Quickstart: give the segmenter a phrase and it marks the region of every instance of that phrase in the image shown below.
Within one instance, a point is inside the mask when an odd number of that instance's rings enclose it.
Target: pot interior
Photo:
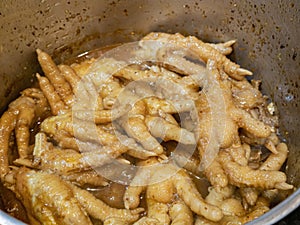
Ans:
[[[230,56],[234,61],[253,72],[253,78],[262,80],[262,91],[274,101],[278,109],[282,137],[289,145],[289,155],[286,167],[289,182],[298,187],[300,186],[300,144],[299,133],[300,121],[299,117],[300,111],[299,97],[300,93],[299,55],[298,32],[300,28],[300,1],[272,1],[262,2],[258,0],[246,1],[222,1],[214,0],[192,1],[145,1],[141,0],[99,1],[95,0],[89,1],[44,1],[24,0],[22,4],[12,1],[0,1],[0,41],[0,104],[1,113],[5,110],[9,102],[18,96],[19,92],[33,83],[35,72],[40,70],[36,58],[35,49],[40,48],[52,55],[58,63],[84,52],[98,47],[137,40],[144,35],[152,31],[177,32],[187,35],[195,35],[204,41],[217,42],[235,39],[234,51]]]

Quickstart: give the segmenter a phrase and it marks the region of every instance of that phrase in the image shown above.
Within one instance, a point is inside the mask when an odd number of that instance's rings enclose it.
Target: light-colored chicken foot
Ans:
[[[122,152],[128,150],[127,155],[128,154],[137,158],[146,159],[149,157],[158,155],[155,152],[147,151],[133,139],[123,134],[116,130],[114,132],[116,137],[111,137],[113,136],[99,127],[95,129],[99,130],[99,134],[103,133],[109,137],[108,139],[103,138],[99,138],[100,142],[97,143],[98,137],[92,138],[90,137],[90,141],[86,141],[86,137],[82,138],[81,135],[85,136],[84,133],[79,136],[75,130],[76,137],[74,137],[73,131],[68,128],[66,130],[65,127],[69,125],[62,125],[66,122],[69,123],[63,118],[69,117],[68,120],[72,120],[71,119],[70,115],[59,115],[61,116],[50,121],[45,121],[42,125],[42,130],[52,137],[58,144],[62,148],[67,149],[71,149],[83,152],[96,150],[97,148],[101,148],[101,145],[105,145],[109,146],[113,149],[118,149]],[[80,129],[80,126],[74,126],[79,129]],[[89,123],[87,121],[86,124],[82,124],[83,126]],[[59,124],[57,128],[55,124]],[[114,142],[118,140],[117,144]],[[64,122],[60,123],[60,120]]]
[[[202,215],[207,218],[213,221],[218,221],[224,216],[219,208],[212,205],[206,203],[201,196],[192,180],[187,173],[182,169],[178,168],[173,165],[169,164],[156,164],[150,173],[150,178],[146,193],[148,197],[156,202],[161,203],[170,203],[173,195],[177,193],[178,195],[192,211],[199,215]],[[136,200],[129,203],[136,203],[130,205],[138,205],[137,202],[139,202],[138,197],[136,196],[132,199]],[[138,189],[138,191],[132,194],[137,194],[141,193],[145,189]],[[130,199],[128,193],[124,201]]]
[[[237,163],[233,161],[230,155],[225,149],[219,152],[220,157],[218,159],[227,175],[230,182],[234,185],[240,187],[246,187],[244,186],[253,187],[259,187],[265,189],[279,188],[284,190],[293,188],[292,186],[285,183],[286,181],[286,176],[283,172],[279,171],[272,171],[254,170],[247,166],[242,166]]]
[[[173,170],[168,177],[166,173],[169,170],[164,171],[163,169],[158,169],[159,173],[155,174],[154,170],[151,179],[151,183],[148,184],[146,194],[146,199],[151,199],[157,202],[162,203],[170,203],[172,200],[175,191],[173,183],[171,178]],[[164,173],[164,174],[161,173],[165,172]]]
[[[225,215],[221,220],[216,223],[208,220],[200,216],[197,216],[195,223],[195,225],[220,225],[239,224],[245,224],[257,218],[262,215],[268,211],[269,211],[269,204],[267,200],[266,202],[266,198],[260,197],[257,202],[255,206],[248,210],[246,214],[241,216],[229,215]]]
[[[237,144],[239,145],[234,145],[230,147],[228,151],[235,162],[236,162],[242,166],[247,166],[248,164],[248,160],[250,156],[251,149],[249,145],[247,144],[241,144],[243,145]]]
[[[196,142],[195,137],[193,133],[185,129],[171,123],[160,117],[148,116],[147,116],[145,120],[146,125],[153,136],[158,137],[165,141],[167,141],[174,140],[183,144],[192,145],[196,144]]]
[[[95,187],[103,186],[107,186],[109,183],[109,182],[106,178],[102,177],[99,173],[92,169],[93,170],[89,170],[80,172],[72,172],[65,175],[60,175],[60,177],[64,180],[69,181],[78,186],[84,187],[87,185]]]
[[[154,116],[159,114],[159,111],[162,111],[166,113],[172,114],[177,113],[188,112],[192,110],[194,106],[194,102],[187,99],[173,100],[167,101],[169,100],[159,98],[157,97],[152,96],[143,99],[146,105],[147,111],[149,114]]]
[[[140,203],[140,196],[142,192],[146,190],[151,177],[153,172],[151,166],[158,163],[158,161],[156,157],[152,157],[148,159],[143,161],[142,161],[137,164],[139,167],[135,175],[135,176],[128,187],[127,187],[123,197],[124,205],[126,209],[133,209],[138,207]]]
[[[9,163],[8,156],[10,147],[9,146],[10,139],[11,133],[14,130],[17,119],[17,112],[14,110],[9,110],[5,112],[4,113],[0,120],[0,170],[1,180],[3,180],[5,175],[10,171],[9,167]]]
[[[201,170],[200,169],[199,164],[200,166],[200,162],[199,158],[197,158],[193,156],[187,155],[185,156],[184,152],[176,152],[176,155],[174,155],[174,160],[175,162],[178,166],[183,168],[190,172],[199,177],[204,177],[204,172]]]
[[[266,147],[269,151],[275,154],[279,153],[278,152],[276,148],[276,147],[279,143],[280,142],[278,137],[273,130],[274,130],[278,129],[276,128],[271,127],[272,131],[272,133],[266,138],[259,138],[252,134],[244,130],[243,131],[240,136],[241,141],[248,144],[253,146],[257,145],[261,145]]]
[[[157,225],[159,222],[157,219],[148,217],[149,216],[143,216],[143,217],[134,223],[132,224],[135,225]]]
[[[264,103],[265,103],[265,99],[259,89],[255,88],[247,79],[244,79],[240,81],[231,80],[231,90],[232,92],[233,100],[236,106],[241,108],[244,109],[249,110]]]
[[[217,207],[209,204],[205,202],[200,194],[192,180],[184,170],[179,170],[172,178],[175,189],[178,194],[191,209],[194,212],[199,215],[201,215],[210,220],[214,221],[218,221],[222,219],[223,215],[222,211]]]
[[[156,224],[161,225],[169,225],[171,220],[169,214],[168,215],[169,208],[167,204],[165,203],[159,202],[151,198],[147,197],[146,199],[147,205],[147,216],[155,219],[159,222]]]
[[[276,149],[278,153],[271,153],[270,155],[263,164],[258,168],[261,170],[267,170],[265,171],[274,170],[280,170],[283,164],[286,160],[288,155],[288,148],[286,144],[284,143],[279,143],[276,147]]]
[[[128,225],[131,223],[129,223],[123,219],[122,218],[113,217],[106,219],[103,223],[103,225]]]
[[[209,194],[206,196],[205,201],[210,204],[213,205],[220,207],[225,199],[226,199],[230,198],[233,194],[235,190],[234,186],[230,185],[227,185],[229,186],[218,188],[217,188],[213,186],[209,187],[208,192],[209,190]]]
[[[115,73],[114,76],[127,79],[131,81],[145,80],[148,81],[153,80],[154,78],[162,80],[166,82],[170,82],[177,87],[177,93],[179,87],[182,93],[186,93],[189,98],[196,98],[195,90],[197,88],[196,93],[199,89],[198,81],[202,79],[194,74],[192,78],[182,77],[176,73],[166,69],[162,67],[154,66],[151,67],[147,70],[142,70],[129,66]],[[181,72],[185,72],[184,74],[188,74],[183,70],[186,69],[190,70],[190,67],[182,65],[180,68],[182,69]],[[186,109],[177,107],[177,111],[181,112]],[[196,67],[194,64],[192,68]],[[151,100],[151,97],[148,99]]]
[[[250,71],[240,68],[240,66],[232,62],[221,53],[217,50],[212,47],[208,44],[204,43],[200,40],[193,36],[185,37],[178,33],[174,34],[161,33],[157,32],[154,32],[147,35],[142,39],[141,44],[143,47],[143,42],[148,41],[159,41],[167,44],[176,46],[181,47],[185,49],[188,49],[198,56],[202,60],[206,62],[210,59],[215,60],[217,63],[218,68],[223,70],[235,79],[240,80],[246,75],[253,75]]]
[[[197,75],[199,79],[195,79],[195,84],[203,83],[205,78],[208,74],[205,72],[207,72],[205,68],[205,63],[201,60],[197,63],[195,63],[185,57],[194,58],[195,58],[193,54],[186,49],[181,49],[175,46],[165,46],[158,50],[157,55],[156,55],[159,62],[162,62],[163,66],[167,68],[169,70],[175,72],[179,74],[188,76],[189,75]]]
[[[126,117],[122,118],[121,124],[124,129],[129,136],[135,139],[147,150],[152,151],[159,155],[163,153],[163,148],[160,144],[150,133],[145,123],[146,107],[145,103],[142,101],[137,101]]]
[[[105,164],[109,163],[124,152],[118,150],[116,151],[107,147],[103,146],[99,146],[96,150],[93,151],[80,153],[71,149],[60,149],[54,146],[49,142],[47,142],[47,136],[43,133],[38,133],[36,136],[35,146],[33,154],[34,157],[33,166],[37,166],[39,169],[48,170],[55,172],[61,175],[66,175],[70,172],[77,172],[89,170],[92,168],[99,167]]]
[[[53,136],[55,138],[58,132],[62,130],[69,134],[71,137],[75,137],[81,141],[95,143],[106,146],[111,146],[109,147],[116,150],[119,149],[123,154],[128,148],[120,143],[118,139],[115,135],[109,133],[99,126],[96,126],[94,123],[77,119],[73,120],[72,115],[73,114],[67,113],[45,119],[41,125],[41,130],[49,135]]]
[[[214,222],[207,219],[201,216],[197,215],[195,221],[195,225],[219,225],[222,224],[218,222]]]
[[[46,224],[58,224],[62,225],[75,224],[92,224],[87,214],[73,194],[71,189],[58,177],[55,175],[42,172],[37,172],[24,168],[18,171],[16,175],[16,186],[15,190],[18,198],[22,201],[28,211],[27,211],[30,215],[41,223]]]
[[[28,88],[21,93],[21,97],[12,103],[11,103],[10,107],[14,108],[18,111],[18,115],[15,129],[16,141],[18,149],[19,157],[24,158],[28,157],[32,153],[29,147],[30,135],[30,129],[33,123],[37,120],[39,120],[48,109],[48,105],[47,101],[45,97],[39,89],[32,88]]]
[[[217,50],[221,53],[225,55],[229,55],[233,50],[232,47],[232,45],[236,43],[236,40],[229,40],[229,41],[222,43],[216,43],[218,44],[212,43],[206,43],[208,44],[212,47]]]
[[[279,171],[286,160],[288,152],[287,144],[283,143],[279,143],[276,147],[276,152],[278,153],[271,153],[269,157],[266,159],[258,169],[264,171]],[[245,187],[247,188],[241,188],[240,192],[243,197],[248,204],[252,206],[255,205],[256,202],[258,198],[260,191],[254,188],[250,187]],[[280,189],[291,189],[292,187],[293,186],[285,183],[281,183],[283,184],[276,186]]]
[[[126,135],[121,133],[117,130],[114,130],[115,134],[118,138],[119,141],[124,145],[128,147],[128,151],[125,153],[127,154],[134,157],[138,159],[147,159],[150,157],[157,156],[157,154],[155,152],[144,149],[141,145],[136,142],[135,139],[131,138]]]
[[[220,188],[210,187],[208,196],[205,199],[206,202],[216,206],[222,209],[223,214],[226,215],[230,215],[241,216],[245,214],[245,211],[240,200],[236,199],[233,195],[235,191],[234,187],[230,185],[227,186],[223,188]]]
[[[146,70],[142,70],[128,66],[121,70],[115,73],[114,76],[123,78],[134,81],[143,80],[147,80],[155,78],[163,80],[170,82],[174,85],[178,85],[182,91],[182,92],[187,93],[189,98],[195,98],[198,96],[195,94],[199,89],[199,83],[203,80],[203,76],[199,76],[199,71],[194,71],[199,68],[194,64],[190,67],[186,66],[187,65],[181,63],[180,66],[181,70],[180,71],[185,74],[190,74],[184,69],[188,70],[193,69],[192,71],[196,73],[196,75],[192,75],[183,77],[173,72],[162,67],[154,66],[150,67],[150,69]],[[181,109],[177,107],[177,111],[181,111],[186,110],[183,108]],[[180,57],[181,61],[184,59]],[[183,62],[186,63],[186,60]],[[148,99],[151,100],[151,97]]]
[[[228,178],[220,163],[219,163],[217,158],[220,157],[218,155],[216,159],[215,158],[209,166],[204,169],[204,173],[207,178],[212,185],[212,186],[217,187],[226,187],[228,184]]]
[[[31,153],[31,149],[29,148],[30,134],[30,130],[31,126],[35,121],[43,117],[48,110],[48,105],[46,100],[40,89],[30,88],[24,90],[21,94],[21,96],[14,101],[9,105],[8,109],[2,116],[0,120],[0,174],[1,180],[9,171],[9,167],[8,156],[10,147],[9,145],[12,132],[15,130],[16,140],[19,156],[21,158],[25,158]]]
[[[182,201],[178,201],[174,203],[173,203],[169,210],[169,214],[172,222],[171,221],[171,225],[179,225],[183,224],[188,225],[193,225],[193,223],[194,221],[192,212],[188,206]]]
[[[161,110],[165,113],[171,113],[169,114],[179,113],[191,110],[193,106],[190,101],[183,100],[173,101],[169,102],[165,100],[155,97],[148,97],[141,100],[146,104],[146,108],[147,112],[151,115],[158,115]],[[91,111],[83,110],[85,111],[77,111],[73,112],[73,115],[78,118],[84,120],[93,120],[96,124],[107,123],[111,122],[123,116],[126,112],[130,111],[130,105],[120,105],[110,110],[106,109]]]
[[[245,215],[239,216],[232,216],[228,215],[223,217],[223,219],[218,223],[223,224],[245,224],[259,217],[268,211],[269,211],[269,203],[265,198],[261,197],[259,197],[255,206],[254,206],[247,211]]]
[[[247,213],[246,212],[242,204],[241,200],[238,199],[234,197],[230,197],[232,198],[225,199],[220,206],[224,215],[227,216],[243,216]]]
[[[139,214],[145,210],[142,208],[137,208],[132,210],[124,209],[118,209],[110,207],[100,200],[94,197],[94,195],[85,190],[79,188],[75,186],[70,184],[69,186],[72,190],[74,194],[74,195],[79,202],[87,212],[88,214],[97,219],[101,219],[99,220],[104,221],[107,219],[112,218],[110,217],[124,219],[124,221],[131,223],[139,219],[140,215]]]
[[[19,156],[20,158],[24,158],[28,157],[31,153],[29,149],[30,133],[30,127],[35,117],[35,106],[34,102],[30,104],[29,104],[28,100],[26,104],[25,101],[20,108],[19,106],[19,112],[15,130],[16,140]]]
[[[251,187],[241,187],[239,191],[243,199],[243,204],[246,209],[250,206],[248,205],[252,206],[255,205],[260,193],[260,192],[257,188]]]
[[[26,96],[33,99],[35,102],[36,103],[35,108],[35,114],[37,119],[41,119],[41,117],[43,117],[47,115],[49,115],[49,109],[50,111],[49,105],[47,99],[41,90],[37,88],[27,88],[21,92],[21,96]]]
[[[61,74],[66,80],[70,85],[73,93],[76,93],[78,85],[81,80],[80,76],[78,76],[76,72],[71,68],[73,67],[66,65],[62,64],[58,66],[58,67],[61,72]]]
[[[45,75],[53,86],[56,92],[61,98],[64,103],[69,106],[72,105],[73,101],[73,94],[72,89],[70,85],[64,77],[59,69],[48,54],[44,52],[39,49],[36,50],[38,56],[38,60],[45,74]]]
[[[242,128],[257,137],[268,137],[271,133],[271,128],[260,121],[254,118],[246,111],[236,107],[233,102],[229,82],[225,80],[221,81],[219,71],[215,69],[215,65],[213,61],[209,60],[207,64],[207,68],[211,72],[210,81],[204,88],[205,92],[201,92],[196,102],[196,106],[199,113],[198,114],[199,121],[197,130],[198,140],[198,147],[200,156],[205,164],[204,169],[213,161],[212,157],[216,157],[217,153],[220,148],[227,148],[240,142],[238,129]]]
[[[53,115],[58,115],[60,111],[64,110],[68,108],[57,93],[56,93],[54,88],[52,84],[50,82],[47,77],[40,76],[39,74],[36,74],[37,79],[40,87],[48,101]]]

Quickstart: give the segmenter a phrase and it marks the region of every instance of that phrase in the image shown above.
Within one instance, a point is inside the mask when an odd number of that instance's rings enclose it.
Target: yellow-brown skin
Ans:
[[[142,164],[143,166],[148,165],[155,165],[159,167],[147,168],[141,167],[139,174],[141,180],[130,185],[127,189],[124,195],[124,199],[125,207],[132,208],[136,207],[139,203],[139,196],[143,190],[146,190],[146,199],[151,199],[148,206],[153,206],[155,211],[157,206],[159,205],[164,208],[163,204],[171,203],[175,193],[179,196],[192,211],[199,215],[202,215],[207,218],[214,221],[219,221],[223,215],[219,208],[206,203],[203,199],[189,175],[182,169],[180,169],[170,164],[162,165],[157,164],[158,161],[154,158]]]
[[[210,59],[215,60],[217,63],[218,68],[223,70],[235,79],[239,80],[244,78],[245,75],[253,75],[250,71],[240,68],[240,66],[232,62],[227,58],[220,52],[210,45],[205,43],[193,36],[184,37],[184,36],[178,33],[174,34],[161,33],[157,32],[153,32],[145,36],[141,41],[159,41],[163,42],[188,49],[198,56],[201,59],[206,62]]]
[[[180,201],[177,202],[175,202],[170,208],[169,213],[172,223],[171,221],[171,225],[182,225],[180,224],[190,225],[194,224],[194,220],[193,215],[191,210],[184,202]]]
[[[25,206],[29,215],[41,224],[47,224],[51,225],[58,224],[92,224],[87,214],[83,209],[79,202],[75,198],[70,188],[61,180],[57,176],[41,172],[37,172],[23,168],[16,172],[16,186],[15,190],[19,198]]]
[[[38,89],[32,88],[24,90],[21,94],[21,96],[14,101],[9,105],[8,109],[2,116],[0,120],[0,163],[0,176],[2,180],[9,171],[8,156],[10,153],[9,144],[12,132],[15,131],[17,147],[19,157],[23,159],[27,157],[32,153],[29,147],[30,135],[30,129],[36,121],[43,117],[49,110],[47,101],[45,97],[42,92]]]
[[[68,106],[72,105],[73,101],[73,94],[72,89],[70,85],[67,81],[62,74],[60,70],[53,61],[51,57],[46,53],[42,51],[39,49],[36,50],[38,56],[38,60],[42,68],[45,75],[48,79],[50,84],[52,84],[55,91],[66,105]]]

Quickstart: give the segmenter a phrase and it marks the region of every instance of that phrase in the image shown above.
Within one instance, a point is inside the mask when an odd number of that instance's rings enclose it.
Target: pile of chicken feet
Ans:
[[[90,58],[70,65],[56,65],[48,54],[38,49],[37,53],[44,75],[36,74],[38,86],[21,91],[21,96],[11,103],[0,119],[0,174],[2,183],[16,194],[25,207],[31,224],[174,224],[243,224],[256,218],[268,211],[280,193],[294,188],[286,182],[286,175],[281,169],[288,155],[287,145],[278,139],[278,121],[270,107],[269,101],[259,90],[260,81],[245,79],[253,74],[225,57],[232,52],[234,40],[219,44],[205,43],[193,36],[186,37],[180,34],[150,33],[139,41],[135,54],[143,61],[127,62],[111,57]],[[123,198],[123,208],[115,208],[95,197],[86,187],[100,187],[108,185],[111,181],[102,171],[113,162],[135,169],[127,183]],[[205,194],[194,179],[207,179],[209,187]],[[123,172],[116,169],[114,175]]]

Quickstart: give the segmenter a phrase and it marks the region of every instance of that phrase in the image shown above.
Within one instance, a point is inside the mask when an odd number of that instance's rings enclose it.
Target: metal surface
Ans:
[[[245,68],[252,70],[255,78],[263,80],[262,90],[267,94],[275,101],[279,111],[282,137],[287,140],[290,150],[287,166],[289,181],[299,188],[300,182],[300,153],[299,148],[300,106],[299,101],[300,93],[299,54],[298,33],[300,29],[300,1],[262,1],[258,0],[246,1],[197,0],[193,1],[156,1],[129,0],[101,1],[96,0],[82,1],[52,0],[44,1],[24,0],[21,5],[17,0],[7,1],[0,1],[0,110],[4,110],[8,103],[18,95],[19,91],[31,85],[34,75],[38,68],[35,52],[35,48],[40,48],[51,54],[58,62],[93,48],[115,43],[132,41],[151,31],[182,32],[180,33],[195,35],[206,41],[225,41],[231,39],[237,39],[234,52],[231,57]],[[263,224],[274,223],[299,205],[300,194],[298,190],[294,195],[262,217]],[[3,212],[0,216],[3,222]],[[284,213],[278,214],[278,210]]]

